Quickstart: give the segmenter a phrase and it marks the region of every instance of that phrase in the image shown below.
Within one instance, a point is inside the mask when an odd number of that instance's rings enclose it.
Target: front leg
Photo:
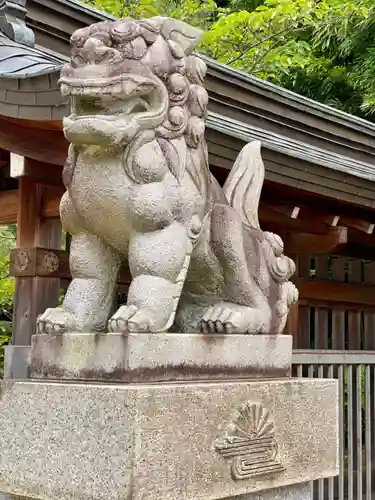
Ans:
[[[117,275],[120,264],[120,259],[116,251],[96,236],[85,232],[73,236],[70,253],[70,267],[73,280],[68,289],[61,308],[49,309],[38,318],[38,333],[88,332],[105,330],[113,303]]]
[[[133,279],[129,289],[127,305],[121,307],[109,321],[109,330],[113,332],[150,332],[167,331],[173,323],[178,303],[189,266],[192,244],[187,229],[179,223],[174,223],[164,229],[145,233],[135,233],[131,239],[129,247],[129,266]]]

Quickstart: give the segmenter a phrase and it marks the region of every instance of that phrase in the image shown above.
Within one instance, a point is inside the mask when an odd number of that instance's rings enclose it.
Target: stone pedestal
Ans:
[[[30,364],[31,346],[21,345],[9,345],[4,347],[4,379],[25,379],[29,378],[30,372]]]
[[[0,491],[42,500],[125,500],[210,500],[236,498],[256,500],[310,500],[310,489],[307,484],[310,480],[335,476],[338,472],[338,388],[335,380],[290,379],[291,339],[287,337],[247,336],[213,336],[167,335],[152,336],[138,334],[121,340],[118,336],[99,337],[96,342],[103,347],[96,351],[92,336],[39,337],[32,340],[31,376],[42,378],[25,381],[4,381],[1,388],[0,413]],[[83,381],[99,374],[102,381]],[[128,382],[110,383],[111,377]],[[211,368],[216,380],[208,379]],[[266,374],[263,368],[264,364],[271,370]],[[60,376],[60,381],[50,378]]]
[[[290,375],[292,352],[292,338],[288,336],[265,335],[261,336],[248,335],[202,334],[176,334],[172,333],[152,334],[107,334],[103,335],[91,333],[87,334],[41,335],[32,336],[30,377],[39,378],[87,380],[101,380],[121,382],[189,380],[225,380],[230,379],[284,377]]]

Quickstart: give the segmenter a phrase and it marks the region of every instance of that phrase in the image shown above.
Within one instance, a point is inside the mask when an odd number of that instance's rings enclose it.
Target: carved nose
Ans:
[[[84,57],[87,63],[93,64],[102,62],[108,55],[111,49],[107,46],[100,40],[96,38],[90,38],[84,43],[83,51]]]

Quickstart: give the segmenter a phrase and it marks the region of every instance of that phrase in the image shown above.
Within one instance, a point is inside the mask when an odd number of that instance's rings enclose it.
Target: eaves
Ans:
[[[335,153],[335,152],[289,138],[279,134],[232,119],[220,114],[209,111],[207,121],[207,127],[221,133],[240,140],[246,143],[252,141],[257,140],[261,141],[263,147],[267,149],[284,155],[293,158],[305,161],[315,165],[330,169],[374,182],[375,180],[375,165],[356,160],[352,158]]]

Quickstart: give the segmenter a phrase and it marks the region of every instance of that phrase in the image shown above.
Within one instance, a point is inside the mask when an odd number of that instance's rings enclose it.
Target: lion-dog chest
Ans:
[[[139,182],[135,182],[126,172],[120,155],[98,156],[86,153],[77,155],[69,191],[74,208],[83,221],[87,230],[93,231],[119,249],[125,247],[132,231],[152,231],[164,226],[173,220],[173,206],[180,195],[180,188],[171,175],[167,175],[159,182],[142,183],[142,179],[138,177]],[[138,162],[137,169],[138,176],[142,175],[142,166]],[[151,162],[156,160],[150,156],[146,159]]]

